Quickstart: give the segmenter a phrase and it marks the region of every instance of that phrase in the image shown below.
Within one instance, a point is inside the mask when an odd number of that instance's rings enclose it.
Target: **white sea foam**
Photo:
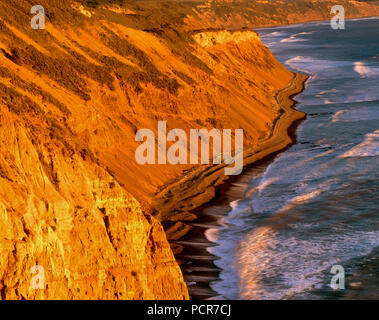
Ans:
[[[379,120],[379,115],[378,108],[376,107],[362,107],[358,108],[350,109],[345,109],[337,111],[337,112],[333,115],[331,123],[342,122],[356,122],[374,120]]]
[[[356,72],[363,78],[368,78],[376,76],[379,76],[379,68],[371,66],[366,63],[362,61],[353,62],[341,60],[342,61],[334,60],[330,60],[316,59],[312,57],[306,56],[296,56],[285,61],[286,65],[293,69],[308,73],[315,74],[332,69],[335,75],[337,68],[350,67]],[[326,90],[319,93],[318,96],[321,96],[326,93],[335,93],[337,89],[333,89],[329,90]],[[367,101],[367,99],[364,100]]]
[[[314,74],[318,73],[324,70],[338,67],[351,66],[352,64],[351,62],[343,61],[336,61],[328,60],[316,59],[312,57],[297,56],[287,60],[286,59],[285,64],[294,69],[304,72]]]
[[[349,111],[347,110],[340,110],[338,111],[334,114],[332,118],[332,122],[334,123],[339,121],[341,116]]]
[[[289,199],[285,205],[274,214],[274,219],[270,225],[256,228],[246,235],[240,243],[236,255],[240,285],[239,299],[285,299],[308,290],[321,287],[323,279],[323,272],[331,266],[339,262],[337,257],[341,255],[354,257],[355,252],[351,251],[351,247],[359,247],[358,252],[363,255],[369,253],[373,246],[378,245],[378,232],[365,233],[333,233],[322,235],[307,239],[298,236],[288,237],[284,235],[275,227],[275,223],[282,224],[284,219],[275,219],[275,215],[285,214],[289,217],[295,208],[313,200],[328,190],[335,180],[331,179],[319,185],[311,187],[305,187],[302,193]],[[304,225],[301,221],[291,224],[291,229],[302,233],[307,228],[311,230],[316,227],[312,222]],[[282,286],[278,286],[275,290],[269,290],[262,280],[275,279],[280,279]]]
[[[309,73],[310,71],[309,66],[307,66],[306,59],[305,57],[301,56],[296,56],[296,57],[289,59],[284,63],[288,65],[288,66],[299,71],[306,72],[304,73]]]
[[[330,266],[341,263],[338,257],[351,258],[357,254],[351,250],[352,246],[362,255],[368,254],[378,243],[379,232],[363,232],[325,235],[306,240],[299,237],[292,237],[284,238],[278,233],[266,227],[256,229],[254,233],[248,235],[241,244],[238,253],[238,270],[241,286],[238,299],[287,299],[299,293],[321,287],[324,280],[324,271],[329,270]],[[272,290],[263,285],[263,279],[272,281],[279,278],[282,285]],[[303,231],[304,225],[292,225],[293,228],[299,228]]]
[[[375,131],[366,135],[364,141],[348,151],[341,155],[339,158],[358,157],[378,156],[379,154],[379,129]]]
[[[285,205],[277,211],[277,213],[281,213],[292,209],[299,205],[303,204],[312,200],[317,197],[321,194],[329,189],[329,185],[321,185],[316,188],[312,188],[299,195],[289,199]]]
[[[292,35],[288,38],[283,39],[279,42],[285,43],[283,42],[295,42],[306,41],[308,40],[300,38],[296,38],[300,35],[305,35],[312,34],[315,32],[313,31],[311,32],[303,32]]]
[[[239,200],[233,200],[235,201],[231,201],[230,204],[229,204],[233,212],[238,206],[238,204]]]
[[[212,228],[205,230],[205,235],[208,240],[212,242],[216,243],[218,239],[219,229]]]
[[[368,66],[365,62],[359,61],[355,62],[354,63],[354,71],[358,73],[361,77],[362,78],[367,78],[379,75],[379,68],[372,67]]]
[[[295,57],[290,59],[285,62],[285,63],[290,65],[290,64],[295,62],[300,61],[305,58],[302,56],[297,56]]]
[[[335,89],[334,87],[333,89],[321,91],[317,96],[321,96],[327,93],[336,93],[337,91],[336,87]]]
[[[278,36],[283,35],[283,32],[282,32],[274,31],[276,32],[272,32],[266,35],[267,36]]]
[[[265,188],[269,186],[276,181],[280,179],[278,178],[270,178],[268,179],[262,179],[262,180],[258,186],[251,189],[247,192],[245,196],[247,197],[251,197],[252,194],[258,191],[259,192],[260,192],[265,189]]]

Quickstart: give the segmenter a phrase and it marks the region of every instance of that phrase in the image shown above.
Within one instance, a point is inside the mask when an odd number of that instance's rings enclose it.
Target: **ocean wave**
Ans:
[[[370,78],[379,76],[379,67],[374,66],[367,63],[363,61],[357,61],[355,62],[351,61],[340,60],[328,60],[318,59],[308,56],[296,56],[285,61],[286,65],[293,69],[310,74],[316,74],[324,72],[329,72],[330,69],[333,69],[332,73],[336,74],[337,68],[352,68],[355,72],[359,74],[361,78]],[[336,89],[332,90],[327,90],[320,92],[317,96],[319,97],[326,93],[335,93]],[[364,101],[373,100],[365,97]]]
[[[284,62],[287,64],[289,64],[300,61],[305,58],[302,56],[296,56],[296,57],[288,59],[288,60]]]
[[[267,179],[267,180],[263,178],[259,185],[247,191],[245,197],[247,197],[247,198],[251,197],[253,193],[258,192],[256,191],[260,192],[267,187],[278,180],[280,179],[278,178],[271,178]]]
[[[271,36],[280,36],[284,34],[283,32],[274,31],[274,32],[269,33],[265,35],[265,37],[268,36],[266,37]]]
[[[368,66],[365,62],[361,61],[356,61],[358,62],[354,62],[354,71],[358,73],[361,77],[362,78],[367,78],[379,75],[379,68],[372,67]]]
[[[342,115],[347,113],[349,111],[347,110],[341,110],[337,111],[333,116],[332,119],[332,123],[334,123],[340,121],[340,119]]]
[[[338,157],[340,158],[359,157],[378,156],[379,154],[379,129],[375,131],[366,135],[364,141],[348,151]]]
[[[295,69],[302,72],[309,73],[311,72],[308,66],[307,65],[306,58],[302,56],[296,56],[296,57],[286,60],[285,62],[290,68]]]
[[[347,61],[340,61],[328,60],[316,59],[312,57],[308,56],[297,56],[284,61],[290,68],[303,72],[307,73],[316,74],[323,70],[330,69],[334,69],[338,67],[352,66],[352,63]]]
[[[288,42],[294,42],[307,41],[306,39],[296,38],[300,35],[307,35],[312,34],[316,31],[313,31],[309,32],[303,32],[297,33],[293,35],[292,35],[288,38],[283,39],[280,41],[281,43]]]
[[[358,109],[346,109],[340,110],[335,113],[332,118],[332,123],[343,122],[353,122],[379,120],[379,113],[377,108],[373,107],[374,108],[366,107],[361,107]]]
[[[278,42],[274,42],[276,41],[273,42],[265,43],[265,46],[268,47],[278,44]]]
[[[326,184],[317,186],[316,188],[312,188],[309,190],[288,200],[286,204],[274,214],[286,212],[291,210],[297,206],[305,203],[310,201],[314,199],[329,189],[329,182]]]
[[[321,91],[317,96],[317,97],[321,97],[323,95],[327,93],[336,93],[338,90],[335,88],[333,88],[333,89]]]
[[[316,288],[321,288],[325,280],[324,272],[330,270],[332,265],[341,263],[339,257],[343,256],[345,260],[355,257],[357,252],[361,255],[368,254],[378,243],[379,232],[361,232],[351,233],[340,231],[341,233],[332,234],[306,239],[297,234],[291,237],[285,238],[279,233],[272,229],[265,227],[261,227],[244,239],[237,256],[239,269],[239,275],[241,287],[238,299],[288,299],[297,294],[312,290]],[[314,225],[307,225],[300,224],[291,226],[301,234],[308,228],[313,229]],[[276,281],[281,285],[275,286],[275,290],[270,290],[270,286],[263,285],[268,281]]]
[[[210,228],[205,231],[205,235],[208,240],[214,243],[217,243],[219,231],[219,229],[214,228]]]

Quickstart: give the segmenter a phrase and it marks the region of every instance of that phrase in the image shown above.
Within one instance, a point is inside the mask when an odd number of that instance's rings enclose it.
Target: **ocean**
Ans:
[[[242,185],[234,185],[234,189],[244,191],[225,208],[218,225],[207,230],[206,237],[217,245],[208,249],[218,259],[214,263],[221,271],[218,279],[210,284],[219,299],[379,299],[379,169],[379,18],[346,20],[346,30],[333,30],[328,21],[257,30],[263,42],[284,65],[293,71],[309,74],[310,78],[303,93],[294,98],[298,101],[297,108],[307,113],[307,119],[301,123],[296,132],[297,142],[291,147],[278,155],[267,165],[258,165],[249,170],[247,180]],[[342,266],[344,278],[339,278],[339,283],[344,283],[344,288],[332,289],[331,285],[334,275],[330,272],[335,265]]]

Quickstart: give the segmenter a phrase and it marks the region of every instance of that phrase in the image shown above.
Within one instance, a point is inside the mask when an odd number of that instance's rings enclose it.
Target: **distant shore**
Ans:
[[[204,237],[205,226],[196,224],[199,213],[203,207],[213,200],[220,199],[232,182],[240,178],[244,173],[239,176],[224,176],[224,170],[225,164],[195,168],[173,183],[165,187],[156,197],[154,201],[154,209],[158,214],[165,229],[173,251],[179,263],[183,267],[191,257],[182,254],[184,250],[196,254],[199,250],[193,250],[194,244],[204,255],[197,257],[204,269],[211,270],[211,264],[203,261],[213,262],[206,248],[211,244]],[[306,114],[293,108],[297,103],[293,98],[304,90],[308,76],[303,74],[295,73],[288,86],[276,93],[275,98],[282,111],[275,123],[269,137],[259,145],[247,149],[244,153],[244,171],[258,161],[262,161],[287,148],[295,142],[295,131],[299,123],[306,118]],[[209,279],[205,278],[205,282],[211,281],[213,277]],[[207,297],[206,292],[202,296]],[[195,263],[191,263],[192,268]]]
[[[259,33],[259,30],[275,28],[284,27],[294,27],[305,24],[318,23],[326,22],[330,22],[330,19],[316,19],[314,20],[308,20],[301,22],[297,22],[285,24],[276,24],[259,26],[255,27],[254,30]],[[352,21],[357,20],[372,19],[379,18],[379,16],[378,15],[375,15],[371,16],[350,16],[345,18],[345,21]]]

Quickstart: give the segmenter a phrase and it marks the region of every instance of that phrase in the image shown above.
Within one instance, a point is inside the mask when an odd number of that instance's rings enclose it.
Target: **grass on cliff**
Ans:
[[[353,1],[345,0],[341,0],[337,1],[333,0],[324,0],[320,1],[308,0],[293,0],[289,1],[273,0],[268,1],[242,0],[243,1],[223,2],[211,2],[211,10],[216,13],[216,17],[227,19],[232,16],[240,16],[246,19],[250,25],[257,26],[268,24],[285,24],[290,23],[288,16],[297,17],[299,21],[304,21],[300,18],[305,15],[315,16],[318,20],[331,18],[330,10],[333,5],[341,5],[344,7],[346,16],[353,16],[359,13],[359,12]],[[379,5],[379,0],[361,0],[356,2],[364,2]]]
[[[0,21],[0,40],[12,49],[10,53],[0,52],[13,62],[31,69],[36,72],[47,76],[86,101],[90,100],[91,94],[87,87],[83,76],[93,80],[113,90],[115,80],[127,83],[139,93],[142,89],[141,84],[149,83],[158,88],[176,94],[180,86],[175,76],[161,73],[145,53],[138,49],[125,39],[118,36],[107,28],[100,39],[105,45],[115,52],[125,57],[130,57],[139,68],[132,67],[114,59],[92,51],[87,48],[81,48],[101,64],[100,65],[91,63],[82,56],[60,42],[47,32],[31,30],[29,23],[31,16],[30,9],[34,4],[28,0],[10,0],[10,5],[0,4],[0,15],[4,17],[4,21],[22,31],[49,52],[55,52],[51,56],[43,54],[34,47],[15,35],[4,22]],[[185,32],[176,32],[167,27],[171,23],[181,24],[182,20],[189,8],[188,4],[175,6],[168,2],[159,3],[148,1],[136,1],[128,2],[129,6],[141,13],[134,16],[120,15],[100,8],[94,18],[89,19],[72,9],[69,2],[57,0],[52,5],[51,1],[41,0],[39,4],[46,7],[47,21],[51,23],[57,28],[93,28],[98,28],[104,17],[107,21],[121,23],[128,26],[154,33],[162,39],[172,49],[173,53],[179,55],[185,62],[210,74],[210,70],[202,61],[192,54],[190,44],[191,38],[185,38]],[[123,1],[96,1],[96,7],[100,4],[118,4]],[[162,14],[161,8],[166,8],[167,14]],[[62,51],[56,50],[56,45],[62,47]],[[186,80],[187,84],[191,82],[187,77]],[[176,7],[183,9],[177,12]],[[166,34],[166,28],[170,34]]]

